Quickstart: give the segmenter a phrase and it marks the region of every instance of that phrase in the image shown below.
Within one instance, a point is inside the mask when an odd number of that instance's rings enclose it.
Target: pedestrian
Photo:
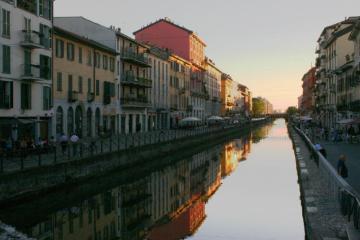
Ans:
[[[351,143],[353,143],[353,139],[355,135],[355,130],[353,126],[354,125],[351,125],[348,130],[348,134],[350,142]]]
[[[79,137],[75,134],[77,133],[73,133],[73,134],[70,138],[70,140],[73,146],[73,155],[74,157],[77,153],[77,144],[79,140]]]
[[[344,178],[347,178],[348,176],[348,171],[347,167],[345,163],[346,159],[345,155],[340,155],[337,165],[337,171],[340,176]]]
[[[65,155],[67,148],[68,142],[68,138],[65,133],[62,133],[61,137],[60,138],[60,143],[63,155]]]
[[[324,146],[323,148],[320,144],[315,144],[315,149],[319,152],[320,152],[323,157],[326,158],[327,158],[327,153],[325,149],[324,150]]]

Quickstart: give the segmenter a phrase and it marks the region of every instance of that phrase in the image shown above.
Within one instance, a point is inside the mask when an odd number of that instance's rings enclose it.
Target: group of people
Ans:
[[[31,137],[20,137],[19,139],[15,140],[10,137],[6,139],[0,139],[0,153],[9,155],[17,153],[24,153],[22,152],[30,153],[36,151],[44,150],[48,150],[56,144],[54,137],[51,137],[50,140],[43,138],[39,137],[38,139],[35,139]]]

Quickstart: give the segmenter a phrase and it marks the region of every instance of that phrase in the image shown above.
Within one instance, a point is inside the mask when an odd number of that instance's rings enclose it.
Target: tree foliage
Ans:
[[[265,103],[263,99],[259,98],[253,98],[253,115],[259,115],[264,114],[265,110]]]
[[[286,113],[290,116],[294,115],[298,113],[298,111],[297,107],[293,106],[291,106],[287,108]]]

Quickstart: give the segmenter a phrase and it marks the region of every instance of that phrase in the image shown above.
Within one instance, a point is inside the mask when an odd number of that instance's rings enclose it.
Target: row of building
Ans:
[[[317,56],[316,61],[316,66],[311,68],[303,77],[303,94],[299,99],[299,109],[303,115],[312,115],[315,121],[326,127],[335,127],[337,123],[345,123],[360,118],[360,17],[350,17],[342,21],[324,28],[318,40],[318,46],[316,49]]]
[[[227,116],[237,114],[249,117],[252,107],[252,95],[247,87],[234,81],[231,76],[222,72],[211,59],[205,56],[206,43],[192,31],[176,24],[167,18],[161,19],[134,32],[135,39],[121,32],[120,28],[106,27],[82,17],[53,17],[53,0],[0,0],[0,16],[2,20],[0,28],[0,66],[0,138],[11,138],[15,140],[26,137],[47,139],[51,136],[58,136],[62,133],[69,134],[76,133],[82,137],[93,137],[108,132],[125,134],[177,127],[180,120],[189,116],[198,117],[204,122],[210,115]]]
[[[240,162],[246,159],[251,150],[252,143],[251,136],[242,139],[238,139],[231,143],[198,153],[190,158],[179,161],[171,165],[143,174],[135,179],[127,178],[127,182],[106,191],[99,186],[101,193],[92,194],[85,199],[71,201],[77,205],[59,209],[50,213],[43,213],[35,217],[30,213],[24,214],[24,226],[19,226],[19,230],[21,230],[29,236],[38,239],[56,239],[60,240],[67,239],[108,239],[135,240],[150,239],[154,240],[169,239],[183,239],[194,234],[206,219],[205,204],[219,188],[222,180],[236,170]],[[260,133],[257,137],[266,136],[266,132]],[[95,192],[92,186],[91,192]],[[19,224],[19,220],[14,225]]]

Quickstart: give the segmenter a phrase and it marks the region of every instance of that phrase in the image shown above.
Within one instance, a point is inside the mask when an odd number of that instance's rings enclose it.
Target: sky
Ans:
[[[297,106],[297,97],[302,94],[301,83],[302,76],[314,65],[316,42],[323,28],[351,16],[360,15],[360,0],[354,0],[247,0],[184,0],[178,1],[162,0],[58,0],[55,3],[55,16],[82,16],[106,26],[114,25],[121,28],[123,33],[131,36],[134,31],[161,18],[168,17],[175,23],[193,30],[207,43],[206,56],[214,60],[216,64],[222,71],[231,75],[233,79],[248,86],[255,96],[262,96],[272,102],[276,110],[283,110],[290,106]]]

